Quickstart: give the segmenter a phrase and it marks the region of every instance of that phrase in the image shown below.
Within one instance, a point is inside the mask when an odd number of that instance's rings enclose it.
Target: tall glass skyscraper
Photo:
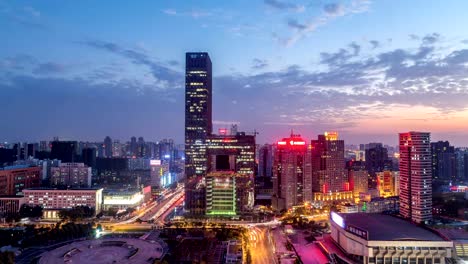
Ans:
[[[185,200],[186,211],[193,215],[204,214],[205,208],[204,193],[205,187],[202,181],[207,172],[208,164],[208,156],[206,150],[206,137],[212,133],[212,65],[208,53],[204,52],[190,52],[186,54],[186,67],[185,88],[186,86],[185,101],[185,168],[186,182],[185,189],[186,195]]]
[[[405,217],[417,223],[426,222],[432,219],[432,186],[430,133],[424,132],[413,132],[400,133],[399,138],[400,160],[399,164],[400,176],[400,214]]]

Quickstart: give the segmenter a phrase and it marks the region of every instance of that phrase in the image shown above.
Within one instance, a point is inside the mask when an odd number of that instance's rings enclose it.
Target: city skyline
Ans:
[[[220,3],[205,1],[195,7],[189,3],[144,3],[135,6],[117,2],[112,6],[82,2],[57,6],[48,1],[0,2],[0,36],[10,41],[2,43],[0,51],[0,97],[9,99],[2,103],[8,112],[0,126],[0,140],[8,142],[49,140],[56,136],[87,141],[101,140],[108,135],[112,138],[125,139],[138,134],[149,140],[172,138],[183,144],[184,60],[185,51],[207,51],[213,59],[213,129],[238,124],[241,131],[259,131],[257,143],[273,143],[293,129],[309,141],[325,131],[338,131],[347,144],[374,142],[397,145],[399,131],[429,131],[434,141],[448,140],[455,146],[468,146],[468,113],[466,109],[468,96],[465,77],[468,50],[466,36],[460,27],[452,26],[466,24],[461,1],[446,3],[428,3],[424,1],[381,3],[373,1],[323,1],[318,3],[266,0],[254,2]],[[374,23],[389,30],[375,30]],[[427,16],[419,16],[422,9]]]

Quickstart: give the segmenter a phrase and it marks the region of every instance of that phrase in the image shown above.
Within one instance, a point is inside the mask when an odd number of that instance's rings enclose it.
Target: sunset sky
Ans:
[[[116,139],[127,140],[134,135],[153,141],[170,137],[182,144],[184,129],[184,58],[187,51],[208,51],[213,63],[213,118],[216,129],[237,123],[241,131],[259,131],[258,143],[273,142],[288,135],[291,129],[310,140],[323,131],[337,130],[346,143],[364,143],[376,141],[397,145],[397,132],[415,130],[431,132],[433,140],[448,140],[457,146],[468,146],[468,30],[467,1],[398,1],[377,1],[365,0],[331,1],[254,0],[238,1],[33,1],[0,1],[0,94],[2,114],[0,125],[0,141],[15,141],[50,140],[54,136],[79,140],[102,140],[108,135]]]

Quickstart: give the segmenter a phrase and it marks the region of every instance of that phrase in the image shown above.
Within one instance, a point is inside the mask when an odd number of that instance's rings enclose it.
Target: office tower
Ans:
[[[50,182],[52,186],[83,187],[91,187],[92,168],[87,166],[83,163],[62,163],[57,167],[52,167],[51,170]]]
[[[457,159],[455,153],[455,148],[450,145],[448,141],[440,141],[431,143],[432,169],[432,178],[436,180],[451,181],[456,180],[457,172],[456,165],[457,167]]]
[[[457,180],[462,181],[468,180],[468,148],[457,148],[455,152],[456,157],[457,161]]]
[[[346,165],[348,176],[350,190],[352,190],[355,199],[359,198],[361,192],[362,193],[367,193],[368,191],[368,173],[366,169],[365,162],[361,161],[347,161]]]
[[[205,214],[204,191],[204,186],[202,177],[206,175],[208,164],[208,158],[206,152],[206,137],[212,133],[212,65],[208,53],[204,52],[193,53],[193,52],[186,53],[185,98],[185,168],[186,182],[185,189],[186,193],[185,198],[185,209],[191,214]]]
[[[112,154],[113,150],[113,146],[112,139],[108,136],[106,136],[104,140],[104,157],[109,158],[113,156]]]
[[[143,137],[139,137],[138,139],[137,146],[137,152],[136,157],[146,157],[146,147],[145,142]]]
[[[273,146],[268,144],[263,145],[265,146],[260,147],[259,152],[259,165],[258,176],[261,177],[272,177],[273,169]]]
[[[349,185],[345,168],[344,149],[344,141],[338,139],[338,132],[325,132],[324,135],[318,135],[318,140],[311,140],[311,159],[312,181],[312,188],[315,201],[352,200],[353,195]]]
[[[40,141],[39,147],[39,151],[49,151],[50,149],[50,148],[47,141]]]
[[[277,148],[274,155],[273,176],[273,188],[272,207],[277,211],[281,211],[303,203],[304,201],[304,167],[307,145],[300,135],[291,134],[290,138],[283,138],[281,141],[277,142]]]
[[[112,144],[112,157],[121,157],[123,155],[122,150],[122,145],[119,140],[115,140]]]
[[[57,159],[62,161],[63,162],[73,162],[76,160],[77,146],[78,145],[76,141],[60,141],[56,140],[51,143],[51,154],[50,159]]]
[[[82,157],[83,163],[87,166],[94,168],[96,168],[96,148],[92,147],[87,147],[82,149]]]
[[[417,223],[426,222],[432,220],[432,200],[431,161],[430,133],[424,132],[416,132],[412,131],[405,133],[400,133],[399,138],[400,160],[399,164],[400,178],[400,214],[404,217],[408,218]]]
[[[129,151],[130,156],[135,156],[136,158],[137,154],[138,146],[137,144],[136,137],[132,136],[134,137],[131,137],[131,140],[129,146]]]
[[[235,213],[239,214],[253,207],[254,199],[254,183],[253,183],[255,171],[255,135],[249,135],[244,132],[238,132],[234,135],[227,135],[227,133],[218,135],[209,135],[206,140],[207,156],[209,161],[208,166],[208,173],[205,179],[207,191],[206,192],[207,215],[219,215],[224,213],[228,215]],[[234,206],[230,209],[222,210],[213,204],[217,201],[222,202],[222,196],[215,199],[213,195],[222,193],[218,183],[223,181],[230,184],[226,185],[230,190],[235,202]]]
[[[370,175],[372,179],[375,179],[376,173],[382,171],[391,169],[391,161],[388,156],[388,150],[380,143],[370,143],[366,145],[365,154],[366,168]]]

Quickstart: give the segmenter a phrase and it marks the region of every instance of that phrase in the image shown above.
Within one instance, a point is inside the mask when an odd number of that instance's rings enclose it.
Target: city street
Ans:
[[[253,226],[255,227],[249,227],[247,236],[248,238],[248,245],[251,255],[252,263],[257,264],[271,264],[278,263],[274,252],[273,251],[274,247],[272,242],[270,233],[269,228],[265,227],[259,227]]]

